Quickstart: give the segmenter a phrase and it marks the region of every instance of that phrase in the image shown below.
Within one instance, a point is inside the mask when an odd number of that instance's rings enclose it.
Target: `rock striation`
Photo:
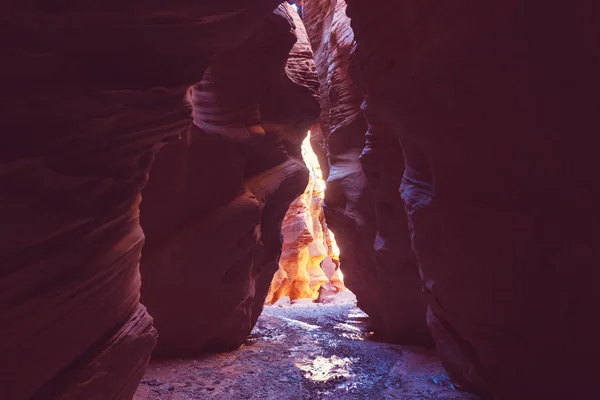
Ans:
[[[308,173],[301,157],[300,147],[308,129],[320,113],[316,93],[317,78],[311,68],[312,56],[301,21],[291,6],[285,2],[267,17],[243,43],[214,57],[200,82],[191,89],[188,95],[194,118],[194,127],[179,141],[166,147],[157,155],[141,208],[142,221],[147,237],[141,264],[143,278],[142,299],[153,316],[160,336],[154,356],[159,357],[191,357],[210,351],[235,348],[243,343],[260,314],[281,253],[281,225],[289,206],[304,190],[308,181]]]
[[[325,209],[328,224],[336,235],[341,251],[341,262],[344,267],[345,283],[357,296],[359,305],[369,316],[376,334],[383,340],[408,343],[428,343],[430,339],[425,320],[426,306],[416,259],[411,248],[407,218],[399,191],[400,184],[404,170],[402,149],[393,131],[368,104],[360,80],[351,77],[350,60],[355,42],[344,0],[312,0],[304,6],[304,18],[315,55],[315,61],[321,84],[320,89],[321,116],[319,125],[312,128],[316,134],[313,143],[316,153],[327,160],[328,169]]]
[[[411,235],[429,305],[427,320],[439,353],[449,371],[467,387],[498,400],[589,398],[595,390],[590,356],[600,354],[598,325],[591,318],[600,299],[592,284],[600,278],[594,250],[599,244],[596,206],[600,193],[594,171],[592,143],[599,126],[595,111],[599,102],[598,47],[593,44],[600,35],[599,25],[593,21],[600,11],[597,3],[581,2],[575,7],[533,2],[440,2],[346,0],[357,44],[355,58],[357,75],[368,96],[368,105],[400,138],[406,164],[401,191],[408,215]]]
[[[314,298],[335,289],[333,274],[342,261],[346,281],[382,338],[391,341],[428,341],[430,333],[449,373],[465,387],[494,400],[585,399],[594,397],[600,329],[594,317],[600,300],[596,254],[600,244],[595,136],[600,129],[597,109],[600,102],[599,3],[585,0],[574,3],[382,0],[302,0],[305,26],[290,5],[276,0],[25,1],[6,0],[0,18],[0,89],[0,239],[0,397],[12,400],[130,400],[158,341],[156,357],[192,357],[207,351],[234,348],[243,342],[264,306],[283,251],[283,272],[291,270],[285,260],[306,260],[308,281],[278,287],[289,296],[292,289]],[[308,129],[327,182],[323,211],[328,224],[316,213],[315,186],[304,192],[310,176],[302,160],[301,145]],[[333,243],[327,240],[326,225],[334,232],[343,255],[337,261]],[[293,211],[305,213],[300,222]]]
[[[302,152],[303,158],[309,170],[309,181],[304,193],[292,202],[284,218],[282,226],[283,240],[282,253],[278,269],[272,281],[266,301],[267,304],[272,304],[282,297],[287,296],[292,300],[305,299],[322,300],[325,294],[332,295],[345,289],[339,270],[339,251],[325,221],[323,210],[323,204],[325,185],[318,161],[311,148],[310,133],[302,144]]]
[[[138,269],[144,236],[139,221],[140,192],[146,183],[154,155],[165,144],[186,135],[190,122],[190,108],[182,101],[188,87],[200,81],[212,55],[240,45],[278,4],[274,0],[223,2],[201,1],[136,1],[124,3],[116,0],[84,2],[7,0],[0,18],[0,41],[5,55],[0,70],[1,101],[0,122],[2,141],[0,148],[0,301],[0,398],[13,400],[130,399],[143,374],[157,337],[151,318],[140,303],[140,274]],[[258,210],[257,201],[249,195],[242,207]],[[167,262],[161,268],[171,270],[175,264]]]

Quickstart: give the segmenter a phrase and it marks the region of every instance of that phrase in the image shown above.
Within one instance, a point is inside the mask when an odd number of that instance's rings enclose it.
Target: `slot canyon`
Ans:
[[[600,2],[586,0],[572,2],[441,0],[132,0],[126,1],[6,0],[0,20],[2,110],[0,118],[0,400],[147,400],[238,399],[569,400],[598,398],[600,336],[597,250],[600,246],[600,185],[596,179],[595,138],[600,130]]]

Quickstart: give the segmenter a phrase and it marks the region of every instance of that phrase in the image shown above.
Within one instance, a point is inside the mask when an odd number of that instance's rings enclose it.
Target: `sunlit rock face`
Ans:
[[[147,236],[141,266],[143,278],[142,300],[154,318],[160,336],[155,357],[189,357],[211,350],[229,349],[240,345],[251,330],[262,309],[271,279],[277,269],[281,246],[281,223],[291,202],[305,190],[309,176],[301,157],[300,146],[311,123],[317,118],[319,111],[316,95],[316,75],[308,65],[312,57],[300,19],[296,20],[291,6],[285,4],[279,6],[242,45],[216,55],[201,81],[189,91],[195,126],[177,143],[167,146],[157,155],[141,208],[143,225]]]
[[[597,2],[582,2],[576,7],[533,2],[446,2],[346,0],[357,42],[356,67],[369,96],[369,107],[397,133],[403,147],[406,163],[402,193],[408,213],[413,243],[419,261],[429,304],[428,322],[439,353],[452,375],[466,384],[499,400],[590,398],[597,392],[591,358],[600,353],[598,338],[600,327],[594,319],[600,299],[596,287],[600,271],[597,267],[599,191],[594,141],[599,128],[597,113],[600,89],[598,71],[600,27],[595,19],[600,10]]]
[[[279,267],[272,281],[266,301],[267,304],[272,304],[285,295],[292,300],[311,298],[316,301],[324,290],[332,294],[345,289],[344,285],[340,277],[339,264],[339,252],[325,222],[323,211],[323,204],[325,185],[317,158],[312,151],[309,134],[302,144],[302,152],[303,158],[309,170],[309,182],[303,194],[293,201],[284,218],[282,226],[283,239],[282,252]]]
[[[342,253],[341,260],[348,287],[357,295],[359,306],[368,313],[378,337],[390,341],[422,343],[430,340],[425,320],[426,308],[416,259],[411,248],[407,220],[399,190],[403,169],[402,150],[391,128],[378,118],[365,101],[366,119],[361,107],[365,97],[363,91],[352,78],[349,70],[351,50],[355,42],[343,0],[313,0],[304,5],[304,18],[315,54],[315,59],[321,83],[320,96],[322,111],[313,144],[317,149],[321,146],[321,154],[328,154],[329,171],[325,204],[325,211],[329,225],[336,234]]]
[[[0,76],[2,91],[0,118],[0,199],[0,398],[13,400],[80,399],[131,399],[157,338],[151,319],[139,302],[140,278],[138,267],[144,237],[139,222],[140,192],[147,180],[153,155],[166,142],[177,138],[190,124],[190,109],[182,101],[187,88],[200,80],[212,54],[240,44],[279,2],[270,0],[225,2],[203,1],[129,1],[56,2],[50,1],[26,2],[11,0],[1,3],[0,40],[4,53]],[[168,261],[160,267],[168,270],[177,267]],[[183,208],[181,200],[175,207]]]
[[[339,22],[344,16],[344,3],[314,1],[307,4],[304,11],[304,18],[315,54],[315,61],[321,84],[319,95],[321,106],[321,114],[318,129],[313,129],[316,136],[313,140],[317,155],[319,145],[323,146],[321,153],[327,154],[329,169],[324,209],[328,224],[336,235],[336,239],[341,251],[341,262],[344,267],[346,285],[357,295],[359,304],[375,321],[377,317],[376,307],[377,299],[377,282],[372,272],[374,268],[372,247],[375,234],[374,215],[374,199],[366,189],[367,183],[358,158],[364,146],[364,137],[367,127],[360,108],[363,96],[359,89],[350,79],[347,69],[353,37],[350,27]]]

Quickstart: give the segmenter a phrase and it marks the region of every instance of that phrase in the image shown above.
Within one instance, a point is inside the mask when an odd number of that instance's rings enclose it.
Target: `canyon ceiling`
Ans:
[[[193,357],[206,352],[233,349],[244,342],[260,314],[282,254],[282,224],[291,205],[304,193],[310,178],[300,150],[308,131],[327,183],[323,209],[327,226],[336,236],[347,287],[355,293],[381,341],[434,345],[452,378],[486,399],[591,399],[598,373],[600,325],[596,320],[600,300],[597,252],[600,245],[595,137],[600,133],[600,3],[586,0],[554,4],[538,1],[304,0],[302,21],[292,6],[279,0],[135,0],[129,1],[7,0],[0,18],[2,108],[0,112],[0,397],[12,400],[131,399],[151,357]]]

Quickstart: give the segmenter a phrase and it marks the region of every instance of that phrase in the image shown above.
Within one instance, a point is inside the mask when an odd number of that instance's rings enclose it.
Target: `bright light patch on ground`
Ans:
[[[295,364],[299,369],[305,372],[305,378],[322,382],[341,377],[347,377],[349,374],[349,370],[352,363],[352,359],[348,357],[340,357],[333,355],[335,356],[327,357],[319,356],[312,360],[307,358]]]
[[[310,330],[319,329],[319,326],[314,325],[306,323],[305,322],[284,317],[281,317],[285,322],[292,326],[298,327],[303,329]]]

